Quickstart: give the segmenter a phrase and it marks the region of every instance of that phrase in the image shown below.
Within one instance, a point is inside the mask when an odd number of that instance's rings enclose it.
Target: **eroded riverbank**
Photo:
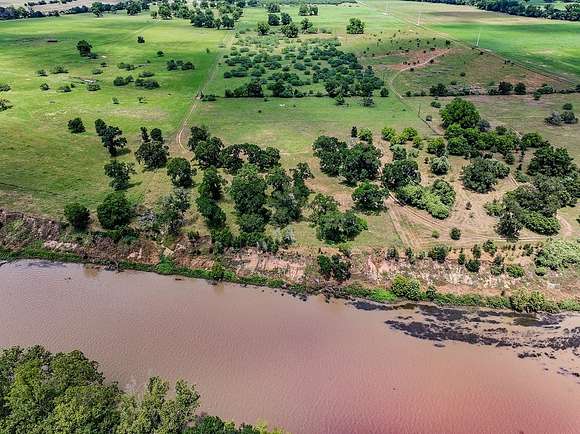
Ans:
[[[160,375],[171,380],[183,377],[198,384],[205,410],[239,421],[255,422],[259,417],[296,433],[389,432],[473,432],[475,426],[481,432],[573,432],[580,424],[580,363],[578,355],[579,315],[524,316],[506,312],[410,305],[384,306],[311,297],[305,301],[275,290],[169,277],[137,272],[118,273],[75,264],[20,261],[0,266],[0,346],[42,344],[53,351],[79,349],[100,362],[105,373],[124,387],[139,389],[149,375]]]

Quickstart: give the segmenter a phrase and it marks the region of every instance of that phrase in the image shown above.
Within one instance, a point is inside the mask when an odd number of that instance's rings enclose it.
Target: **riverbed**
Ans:
[[[18,261],[0,266],[0,346],[41,344],[53,351],[82,350],[89,358],[97,360],[106,376],[128,390],[141,391],[148,377],[156,374],[173,382],[180,377],[196,384],[202,398],[202,410],[239,423],[263,420],[294,433],[406,433],[480,432],[571,433],[580,431],[580,315],[571,314],[524,316],[513,313],[407,304],[388,306],[359,302],[294,297],[278,290],[171,277],[139,272],[116,272],[90,266],[39,261]]]

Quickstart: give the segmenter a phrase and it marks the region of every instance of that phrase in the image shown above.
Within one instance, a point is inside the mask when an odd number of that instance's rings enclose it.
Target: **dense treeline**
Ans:
[[[471,5],[483,10],[505,13],[512,15],[563,20],[576,21],[580,21],[580,4],[570,2],[564,6],[563,10],[558,9],[549,3],[544,5],[529,4],[518,0],[426,0],[424,1],[435,3],[441,3],[457,5]],[[409,1],[420,1],[418,0],[406,0]]]
[[[150,434],[155,433],[190,434],[267,434],[266,429],[244,424],[237,427],[232,422],[224,422],[218,417],[205,414],[196,415],[200,402],[200,396],[195,387],[182,380],[176,382],[174,393],[170,391],[169,384],[157,376],[150,378],[145,391],[139,396],[125,393],[114,383],[107,383],[104,376],[98,369],[98,363],[87,359],[81,351],[52,354],[39,345],[28,348],[14,347],[3,349],[0,353],[0,433],[43,433],[47,434],[82,433]]]

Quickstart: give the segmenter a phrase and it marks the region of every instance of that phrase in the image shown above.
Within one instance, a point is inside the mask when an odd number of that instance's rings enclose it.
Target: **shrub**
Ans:
[[[73,119],[69,120],[68,124],[68,128],[71,133],[81,133],[85,132],[85,128],[81,119],[81,118],[78,117]]]
[[[459,228],[455,227],[453,227],[450,232],[450,238],[454,240],[459,240],[461,237],[461,231]]]
[[[97,216],[103,228],[108,229],[115,229],[127,225],[130,221],[133,214],[133,209],[123,192],[114,192],[107,195],[101,204],[97,208]]]
[[[523,277],[525,273],[523,268],[521,265],[517,264],[510,264],[508,265],[507,265],[505,270],[507,274],[514,278],[518,278]]]
[[[319,255],[317,259],[318,264],[320,273],[327,279],[333,278],[339,282],[342,282],[349,279],[351,275],[350,271],[351,267],[350,261],[341,258],[340,255],[334,255],[331,257],[324,255]]]
[[[479,272],[479,271],[481,264],[479,259],[478,259],[473,258],[468,260],[465,264],[466,269],[471,272],[475,273]]]
[[[387,141],[391,141],[396,135],[396,132],[394,128],[388,127],[384,127],[381,132],[382,139]]]
[[[558,270],[579,264],[580,264],[580,242],[576,240],[572,240],[550,239],[545,243],[536,256],[535,262],[537,267],[546,267],[554,270]]]
[[[446,174],[449,170],[450,166],[449,160],[444,156],[440,157],[436,157],[431,159],[429,165],[430,163],[430,168],[432,173],[436,175],[442,175]]]
[[[431,247],[431,248],[428,253],[428,255],[431,259],[436,261],[442,263],[444,262],[449,252],[449,250],[447,246],[443,245],[438,245]]]
[[[514,292],[510,297],[510,304],[513,309],[519,312],[535,313],[546,309],[545,309],[551,305],[547,302],[544,295],[538,291],[526,292],[520,289]],[[553,310],[552,308],[547,310]]]
[[[64,214],[67,220],[74,228],[78,230],[82,230],[86,229],[90,221],[90,213],[88,209],[78,203],[72,203],[65,206],[64,210]]]
[[[491,240],[486,240],[482,245],[482,250],[491,255],[494,255],[497,251],[497,247],[493,241]]]
[[[417,301],[423,299],[423,294],[421,290],[421,286],[419,281],[411,277],[400,275],[396,275],[392,283],[390,288],[393,293],[399,297],[403,297],[412,300]]]

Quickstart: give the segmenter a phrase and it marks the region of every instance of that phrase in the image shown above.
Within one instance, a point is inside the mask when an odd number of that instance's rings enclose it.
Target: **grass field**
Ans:
[[[184,147],[189,126],[203,123],[227,144],[248,142],[280,149],[285,168],[307,160],[316,177],[310,184],[314,190],[334,195],[345,208],[351,205],[351,189],[322,174],[310,148],[317,135],[325,134],[347,139],[352,126],[372,128],[376,145],[383,149],[385,163],[392,157],[387,144],[379,139],[382,127],[415,127],[423,137],[439,132],[438,111],[430,106],[431,98],[404,98],[406,90],[419,91],[439,82],[484,86],[506,79],[525,82],[531,86],[544,82],[565,86],[567,81],[542,71],[548,69],[567,80],[580,74],[573,56],[580,55],[580,27],[575,23],[537,21],[481,12],[472,8],[405,2],[389,2],[390,16],[383,15],[384,3],[371,1],[367,4],[320,6],[320,16],[310,18],[324,34],[300,36],[298,43],[307,39],[338,37],[342,50],[356,53],[363,65],[371,65],[392,89],[389,98],[375,98],[376,107],[365,109],[357,98],[348,98],[345,106],[338,106],[329,97],[246,99],[222,99],[224,90],[248,79],[224,79],[224,55],[243,38],[255,35],[256,22],[267,19],[265,9],[247,8],[235,31],[192,28],[187,20],[153,21],[147,13],[132,18],[122,14],[104,16],[80,15],[46,19],[0,22],[0,83],[9,83],[13,89],[0,95],[14,103],[14,108],[0,113],[2,161],[0,168],[0,206],[61,218],[63,205],[76,199],[93,210],[110,189],[102,167],[110,158],[94,132],[93,123],[97,117],[121,128],[128,139],[130,152],[120,158],[133,162],[141,126],[161,128],[170,142],[171,154],[192,157]],[[449,230],[456,225],[463,229],[462,245],[497,237],[493,229],[494,219],[485,214],[482,204],[515,187],[513,179],[504,179],[492,195],[480,195],[464,190],[458,178],[465,160],[454,157],[452,170],[445,177],[457,190],[457,202],[449,219],[438,221],[423,211],[389,202],[387,212],[367,217],[370,228],[355,240],[353,247],[422,246],[449,239]],[[580,108],[578,94],[545,96],[539,101],[524,97],[476,97],[471,98],[492,125],[506,124],[520,132],[539,131],[556,145],[567,147],[576,158],[580,158],[579,125],[548,129],[542,119],[567,101]],[[143,173],[139,168],[128,194],[132,200],[151,204],[171,187],[164,170]],[[534,70],[508,62],[493,53],[479,54],[466,45],[473,22],[490,30],[482,46],[522,63],[525,57],[534,65]],[[162,87],[154,90],[112,86],[115,76],[137,75],[141,71],[152,71]],[[322,244],[307,223],[293,225],[300,246],[316,248]],[[578,232],[578,207],[561,211],[566,237]],[[367,24],[365,35],[346,35],[345,24],[351,16],[361,17]],[[100,57],[94,61],[80,57],[75,47],[79,39],[89,40]],[[170,59],[194,62],[195,71],[166,71],[165,62]],[[84,120],[88,132],[76,135],[67,132],[67,121],[78,115]],[[528,27],[538,25],[563,32],[562,39],[550,34],[550,40]],[[59,64],[70,72],[39,77],[35,73],[40,68],[48,70]],[[434,180],[423,160],[427,155],[423,150],[418,157],[425,184]],[[216,102],[195,101],[195,95],[200,91],[219,95]],[[99,92],[88,92],[85,82],[94,79],[102,86]],[[131,73],[117,68],[118,62],[133,63],[138,67]],[[75,83],[71,93],[57,92],[59,85]],[[296,7],[283,7],[296,21],[300,21]],[[415,12],[421,7],[423,27],[417,27]],[[98,76],[91,73],[102,61],[108,64]],[[531,240],[540,238],[524,231],[522,238]],[[232,204],[226,200],[223,208],[231,215]],[[38,88],[45,81],[51,89],[44,92]],[[439,241],[431,237],[433,229],[441,233]],[[139,34],[145,37],[146,44],[136,44]],[[195,211],[193,227],[201,226]],[[558,52],[539,54],[540,48]],[[426,114],[433,117],[433,122],[425,122]],[[165,51],[163,58],[156,55],[158,50]],[[465,209],[468,201],[473,205],[470,211]],[[417,65],[413,72],[409,68],[414,61]],[[426,61],[436,55],[433,65]]]
[[[121,128],[127,137],[130,149],[135,150],[141,126],[162,128],[166,136],[176,130],[218,54],[218,47],[226,32],[195,29],[183,20],[154,21],[147,15],[132,17],[119,14],[96,19],[92,14],[0,23],[0,82],[11,84],[12,90],[3,94],[14,104],[14,108],[1,113],[2,133],[1,141],[3,160],[0,178],[3,205],[55,216],[60,214],[63,203],[78,200],[93,208],[108,190],[107,179],[103,173],[103,166],[108,160],[108,155],[94,132],[93,122],[98,118]],[[162,87],[154,90],[137,89],[133,85],[117,88],[111,83],[116,76],[136,75],[143,70],[154,72]],[[136,185],[129,193],[136,199],[145,197],[150,189],[164,188],[157,182],[152,183],[152,175],[139,173],[135,178]],[[192,61],[197,68],[193,71],[166,71],[165,62],[171,58]],[[89,40],[100,58],[92,60],[80,57],[75,44],[81,39]],[[67,129],[68,120],[78,116],[83,119],[87,132],[82,134],[70,134]],[[36,70],[43,69],[49,71],[55,64],[68,68],[68,74],[50,74],[46,77],[37,77]],[[89,92],[82,80],[96,80],[101,86],[101,91]],[[116,68],[119,62],[142,65],[130,72]],[[76,87],[69,93],[57,92],[58,87],[75,82]],[[137,44],[137,35],[145,36],[146,44]],[[38,88],[45,81],[51,89],[44,92]],[[91,74],[94,68],[102,68],[103,74]],[[156,56],[158,49],[166,52],[164,57]],[[118,98],[119,105],[112,104],[112,97]],[[48,43],[47,39],[57,39],[57,43]],[[145,98],[144,104],[137,101],[140,96]],[[104,60],[108,67],[99,67]]]
[[[580,82],[580,23],[511,16],[504,14],[482,11],[474,7],[442,4],[395,1],[389,1],[390,14],[409,23],[417,24],[419,10],[421,14],[421,26],[448,36],[469,45],[475,45],[480,31],[480,48],[490,50],[516,62],[543,72],[559,75],[575,83]],[[384,11],[385,1],[369,0],[367,4],[379,13]]]

